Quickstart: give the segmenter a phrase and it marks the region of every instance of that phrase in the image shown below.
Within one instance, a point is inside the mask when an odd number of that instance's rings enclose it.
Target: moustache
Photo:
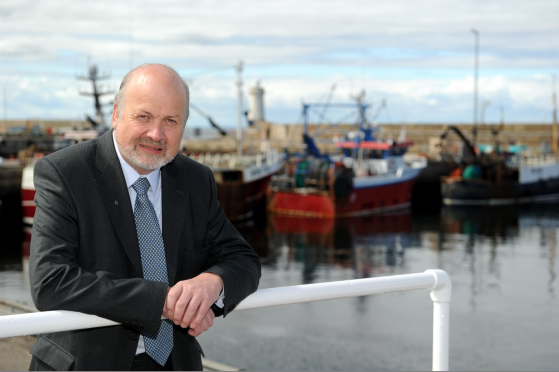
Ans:
[[[165,151],[167,150],[168,146],[167,142],[163,139],[159,141],[153,141],[146,137],[142,137],[135,141],[135,147],[141,144],[141,145],[145,145],[153,147],[161,148]]]

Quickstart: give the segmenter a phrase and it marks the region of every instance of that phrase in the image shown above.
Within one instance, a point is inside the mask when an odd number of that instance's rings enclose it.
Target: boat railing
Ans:
[[[323,179],[303,178],[302,182],[305,184],[302,186],[297,186],[297,181],[296,177],[285,174],[276,174],[271,177],[271,188],[275,191],[287,191],[292,189],[301,188],[311,191],[314,189],[321,191],[327,191],[331,189],[333,183],[331,179]]]
[[[555,164],[558,162],[558,157],[553,154],[523,154],[520,159],[520,166],[541,166]]]
[[[263,153],[259,152],[260,153],[239,156],[237,153],[214,153],[210,152],[202,153],[192,153],[187,155],[192,159],[207,166],[215,168],[229,168],[234,169],[239,166],[250,167],[261,167],[264,165],[270,165],[278,163],[280,160],[280,156],[277,150],[273,149],[274,150],[269,150]]]
[[[426,157],[421,155],[411,154],[405,154],[403,158],[404,161],[407,167],[415,169],[421,169],[426,167],[428,162]]]
[[[438,371],[449,370],[449,317],[452,285],[449,275],[443,270],[428,270],[422,273],[352,280],[303,285],[265,289],[260,289],[237,305],[235,311],[326,300],[363,296],[393,292],[422,289],[430,290],[430,296],[433,303],[433,336],[432,369]],[[85,329],[118,325],[119,323],[92,315],[68,311],[47,311],[30,314],[0,316],[0,338],[4,338]]]

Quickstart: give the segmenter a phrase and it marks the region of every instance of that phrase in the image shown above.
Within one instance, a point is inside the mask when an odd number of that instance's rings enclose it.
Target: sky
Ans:
[[[243,60],[243,106],[247,109],[248,91],[258,78],[265,91],[265,119],[275,123],[301,123],[301,102],[326,102],[331,92],[331,102],[350,103],[361,92],[365,92],[364,101],[370,105],[368,119],[384,125],[400,123],[472,123],[474,119],[474,27],[480,34],[479,85],[479,121],[498,123],[503,111],[505,123],[550,123],[552,119],[552,74],[559,75],[559,0],[422,0],[351,0],[261,1],[251,0],[189,1],[169,0],[149,1],[66,0],[34,1],[0,1],[0,88],[8,119],[61,119],[80,120],[94,112],[92,99],[77,93],[92,89],[87,83],[76,79],[76,75],[87,73],[87,63],[94,63],[111,77],[103,81],[104,89],[115,90],[128,70],[143,63],[158,62],[173,66],[190,85],[192,102],[225,127],[235,127],[237,118],[235,64]],[[353,114],[336,110],[324,111],[324,119],[334,123]],[[206,119],[193,112],[188,125],[207,127]],[[105,111],[110,115],[113,95],[107,95]],[[314,121],[322,111],[315,109]]]

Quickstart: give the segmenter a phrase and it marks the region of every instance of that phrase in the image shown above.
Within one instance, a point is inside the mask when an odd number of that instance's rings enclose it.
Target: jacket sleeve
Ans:
[[[223,281],[225,290],[224,307],[224,317],[238,305],[245,298],[257,290],[261,274],[261,267],[259,257],[226,217],[217,199],[217,191],[213,173],[208,169],[209,176],[211,183],[211,194],[209,209],[209,216],[205,243],[209,248],[209,268],[205,271],[219,275]]]
[[[79,218],[73,197],[55,165],[46,158],[37,162],[34,171],[34,182],[36,189],[35,202],[37,206],[33,226],[29,264],[30,287],[33,300],[37,308],[42,311],[53,310],[70,310],[95,315],[115,321],[149,334],[155,334],[158,330],[166,293],[167,284],[136,278],[123,278],[113,273],[104,271],[88,272],[79,265],[80,248],[78,222]],[[108,256],[99,259],[110,259]]]

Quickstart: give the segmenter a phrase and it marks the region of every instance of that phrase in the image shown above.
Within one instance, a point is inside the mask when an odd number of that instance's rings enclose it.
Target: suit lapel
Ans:
[[[165,248],[168,273],[170,285],[174,285],[179,263],[179,255],[181,238],[184,231],[188,208],[188,198],[187,191],[183,184],[181,188],[179,177],[180,173],[186,171],[177,167],[176,162],[172,162],[161,169],[162,198],[162,215],[163,237]]]
[[[101,197],[109,214],[115,231],[125,251],[136,271],[139,277],[143,277],[142,265],[134,216],[129,194],[126,186],[126,182],[116,154],[113,142],[111,130],[99,138],[98,143],[98,148],[96,156],[96,167],[102,174],[94,181]]]

